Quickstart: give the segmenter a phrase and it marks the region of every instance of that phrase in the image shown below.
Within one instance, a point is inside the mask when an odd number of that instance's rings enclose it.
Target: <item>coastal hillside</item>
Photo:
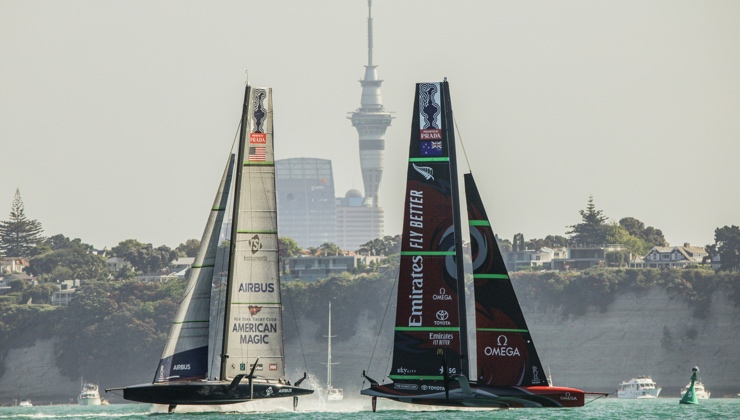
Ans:
[[[515,273],[512,277],[543,365],[550,367],[555,384],[591,390],[613,392],[620,381],[639,375],[650,375],[664,389],[662,395],[678,397],[678,389],[687,383],[692,366],[700,365],[702,378],[714,396],[735,395],[740,389],[736,378],[740,375],[740,275],[698,270],[597,270],[578,272]],[[160,285],[125,282],[95,284],[80,290],[75,302],[63,309],[40,305],[5,305],[0,310],[0,404],[27,397],[37,401],[68,402],[78,394],[80,377],[99,383],[102,388],[151,382],[182,287],[177,284]],[[394,273],[337,277],[313,283],[285,282],[283,292],[286,353],[289,379],[294,380],[307,370],[315,388],[326,382],[326,337],[329,299],[333,310],[333,362],[333,384],[344,389],[347,396],[356,395],[362,385],[361,370],[380,381],[387,376],[395,315]]]
[[[650,375],[662,387],[665,396],[678,396],[681,387],[686,385],[693,366],[698,365],[705,383],[717,398],[723,395],[735,396],[740,390],[740,355],[737,351],[740,341],[740,276],[696,270],[599,270],[581,272],[514,273],[512,279],[543,365],[550,368],[555,384],[593,391],[615,392],[620,382],[641,375]],[[311,285],[310,307],[297,310],[303,348],[309,371],[325,383],[326,341],[328,302],[320,296],[333,296],[333,334],[339,335],[332,342],[333,354],[333,384],[352,394],[358,392],[362,384],[361,372],[366,369],[369,375],[380,382],[389,371],[395,309],[390,308],[380,329],[389,292],[373,299],[367,294],[343,294],[333,288],[331,279],[328,283]],[[291,334],[287,348],[288,365],[298,370],[304,363],[296,338]],[[286,318],[286,330],[290,329],[289,314]]]

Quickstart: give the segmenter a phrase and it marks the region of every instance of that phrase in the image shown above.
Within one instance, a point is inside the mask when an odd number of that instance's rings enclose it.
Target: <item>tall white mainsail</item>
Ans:
[[[251,372],[255,363],[254,372],[256,377],[269,380],[284,379],[283,326],[281,312],[281,300],[278,265],[277,208],[276,204],[273,135],[272,89],[268,88],[252,88],[248,89],[245,104],[248,108],[243,116],[234,200],[234,213],[232,223],[230,268],[227,294],[224,342],[224,357],[220,375],[222,380]]]
[[[153,382],[162,382],[200,379],[210,375],[208,371],[209,335],[209,318],[212,284],[220,231],[223,221],[230,188],[235,157],[232,155],[228,161],[201,240],[200,247],[190,272],[185,295],[181,301],[170,332]]]

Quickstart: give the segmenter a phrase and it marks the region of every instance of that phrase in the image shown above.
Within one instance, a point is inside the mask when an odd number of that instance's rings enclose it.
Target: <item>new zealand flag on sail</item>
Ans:
[[[442,140],[438,141],[420,141],[420,156],[442,156]]]

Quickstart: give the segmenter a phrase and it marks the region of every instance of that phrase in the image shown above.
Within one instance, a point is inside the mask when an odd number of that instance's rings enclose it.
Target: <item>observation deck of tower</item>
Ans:
[[[348,117],[359,134],[359,142],[360,162],[365,194],[366,198],[372,198],[373,207],[379,207],[378,190],[382,178],[385,143],[384,137],[387,127],[391,125],[391,112],[385,111],[382,102],[380,88],[382,81],[378,79],[377,66],[373,64],[372,54],[373,46],[372,17],[371,11],[372,5],[372,0],[368,0],[368,63],[365,67],[364,79],[360,81],[362,87],[361,106]]]

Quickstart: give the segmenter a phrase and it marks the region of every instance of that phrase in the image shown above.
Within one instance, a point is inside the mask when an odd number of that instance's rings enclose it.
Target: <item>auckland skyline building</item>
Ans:
[[[278,230],[281,237],[289,237],[295,240],[301,248],[317,247],[325,243],[336,243],[336,210],[333,174],[331,161],[326,159],[310,158],[289,158],[275,161],[278,216]]]
[[[348,117],[358,132],[359,138],[360,163],[364,187],[365,197],[372,199],[372,206],[379,207],[380,203],[378,195],[379,187],[382,178],[384,157],[385,141],[384,137],[387,127],[391,125],[392,113],[384,110],[380,89],[382,82],[378,77],[377,66],[373,64],[372,0],[368,0],[368,63],[365,67],[364,79],[360,81],[362,87],[361,106]]]

